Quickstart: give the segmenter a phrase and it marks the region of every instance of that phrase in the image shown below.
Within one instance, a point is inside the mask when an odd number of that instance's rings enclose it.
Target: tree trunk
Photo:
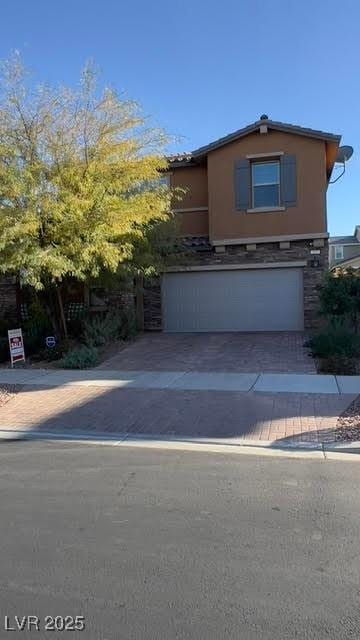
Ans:
[[[41,303],[45,309],[51,324],[53,332],[55,336],[59,336],[61,332],[61,328],[59,324],[59,315],[57,311],[57,304],[54,298],[54,291],[50,285],[45,285],[44,290],[39,293],[38,297]]]
[[[67,340],[68,336],[67,324],[64,311],[62,298],[60,285],[59,287],[58,285],[56,288],[57,297],[60,313],[61,322],[63,331],[62,332],[65,338],[66,338]]]
[[[138,331],[144,331],[144,292],[143,275],[139,274],[135,277],[136,305],[136,323]]]

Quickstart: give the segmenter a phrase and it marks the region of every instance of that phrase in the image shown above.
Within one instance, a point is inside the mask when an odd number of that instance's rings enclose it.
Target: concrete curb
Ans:
[[[342,442],[329,444],[324,447],[324,454],[326,459],[334,460],[337,459],[354,459],[354,455],[360,454],[360,441],[355,441],[351,442]]]
[[[268,441],[258,441],[234,439],[230,442],[224,439],[194,438],[156,434],[149,435],[143,434],[120,433],[114,434],[102,433],[94,434],[79,431],[75,433],[59,432],[36,432],[8,429],[0,429],[0,443],[8,442],[41,440],[52,441],[75,442],[89,444],[135,447],[169,450],[240,454],[286,457],[348,460],[360,460],[356,454],[360,454],[360,441],[349,443],[334,443],[330,444],[308,442],[279,444]]]

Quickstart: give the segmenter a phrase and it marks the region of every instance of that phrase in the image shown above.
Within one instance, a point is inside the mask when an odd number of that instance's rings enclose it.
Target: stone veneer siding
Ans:
[[[162,326],[161,297],[161,277],[156,277],[144,281],[144,288],[143,292],[144,300],[144,330],[161,330]]]
[[[17,312],[17,305],[16,286],[14,277],[8,277],[4,276],[0,278],[0,317],[12,315],[16,318]]]
[[[234,245],[226,246],[225,253],[215,253],[214,248],[208,251],[191,254],[186,262],[187,266],[205,265],[244,264],[272,263],[306,261],[306,265],[303,269],[304,299],[304,324],[306,329],[314,328],[320,325],[318,287],[321,283],[325,272],[328,268],[328,242],[324,239],[324,247],[315,247],[321,253],[312,255],[310,252],[312,248],[310,240],[290,242],[290,249],[279,249],[279,242],[258,244],[255,250],[247,251],[245,245]],[[144,286],[144,325],[146,330],[161,330],[162,325],[161,308],[161,281],[159,277]],[[320,262],[318,267],[310,266],[313,260]]]

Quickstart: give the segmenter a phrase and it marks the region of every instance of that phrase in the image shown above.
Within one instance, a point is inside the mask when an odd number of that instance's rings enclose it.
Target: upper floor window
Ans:
[[[335,245],[335,260],[342,260],[344,257],[344,247],[341,245]]]
[[[265,208],[280,207],[280,162],[276,160],[265,162],[255,162],[251,163],[252,195],[252,206],[254,209],[259,208]]]
[[[170,189],[170,174],[166,173],[159,173],[155,179],[147,180],[146,179],[137,181],[132,183],[127,190],[127,194],[126,194],[128,198],[137,196],[147,191],[153,191],[159,188],[159,187],[163,188]]]
[[[161,186],[169,188],[170,186],[170,175],[168,174],[163,174],[159,177],[158,181],[158,185]]]

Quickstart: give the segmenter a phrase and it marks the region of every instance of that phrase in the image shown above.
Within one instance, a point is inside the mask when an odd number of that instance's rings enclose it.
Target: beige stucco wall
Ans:
[[[171,171],[171,187],[178,187],[186,189],[186,192],[180,202],[174,202],[174,208],[187,208],[204,207],[208,205],[208,195],[207,172],[206,166],[197,166],[193,167],[176,168]]]
[[[186,191],[181,200],[173,203],[174,209],[196,209],[196,207],[204,208],[208,206],[208,194],[207,169],[204,165],[197,167],[192,167],[176,168],[172,170],[170,178],[171,186],[184,188]],[[178,213],[180,224],[180,231],[182,235],[208,235],[208,211],[189,211]]]
[[[181,235],[188,236],[208,236],[208,211],[197,211],[195,212],[183,212],[177,214],[180,222],[180,231]]]
[[[208,158],[209,208],[209,235],[211,240],[217,240],[246,237],[320,233],[326,232],[325,192],[326,188],[326,151],[324,142],[291,134],[271,131],[266,134],[254,133],[209,153]],[[248,213],[236,210],[235,205],[234,180],[234,163],[249,154],[281,152],[297,155],[297,206],[282,212],[260,213]]]

